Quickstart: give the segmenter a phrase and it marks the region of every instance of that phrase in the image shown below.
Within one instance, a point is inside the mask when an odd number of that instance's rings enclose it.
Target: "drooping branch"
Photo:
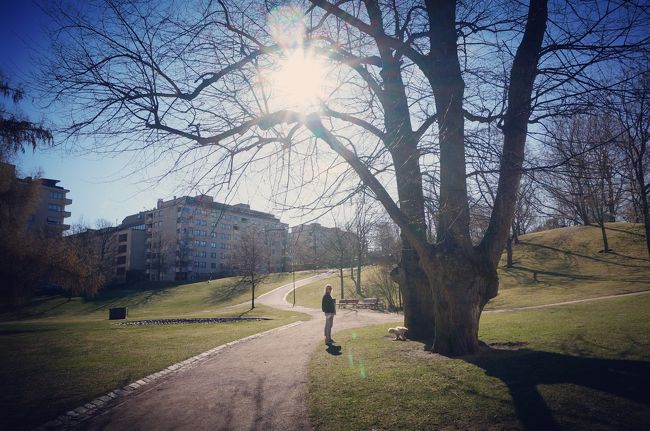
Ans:
[[[351,151],[341,144],[337,138],[323,125],[321,119],[316,115],[309,115],[304,122],[305,126],[318,138],[325,142],[350,165],[360,178],[363,183],[374,193],[376,197],[382,204],[388,213],[400,228],[406,237],[423,259],[433,259],[433,246],[427,243],[419,233],[415,230],[406,216],[395,203],[384,187],[363,162]]]

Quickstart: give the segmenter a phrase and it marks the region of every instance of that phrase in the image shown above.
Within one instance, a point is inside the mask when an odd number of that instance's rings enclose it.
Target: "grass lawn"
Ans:
[[[25,307],[16,311],[0,314],[0,321],[22,320],[29,319],[88,319],[93,320],[106,318],[110,307],[128,307],[129,318],[175,317],[207,317],[225,307],[251,301],[251,288],[237,284],[238,278],[224,278],[209,282],[203,281],[189,284],[169,286],[147,283],[142,286],[128,290],[105,290],[94,298],[86,299],[77,297],[70,300],[59,295],[37,298]],[[256,297],[292,281],[292,275],[288,273],[272,274],[256,289]],[[296,272],[296,281],[317,274],[311,271]]]
[[[415,342],[393,342],[388,338],[387,325],[344,331],[334,336],[343,349],[339,357],[320,349],[315,353],[310,366],[310,413],[314,424],[318,430],[406,430],[442,429],[481,430],[524,429],[645,430],[650,422],[650,324],[647,317],[650,306],[650,294],[546,309],[483,315],[481,322],[480,338],[492,346],[490,351],[474,356],[452,359],[425,352],[423,344]]]
[[[123,292],[109,291],[92,300],[77,298],[70,300],[58,297],[40,298],[19,312],[4,313],[0,322],[0,338],[3,348],[0,352],[0,376],[4,389],[0,394],[0,429],[29,429],[112,390],[221,344],[305,318],[302,314],[281,311],[259,305],[251,312],[248,306],[223,308],[249,299],[250,292],[236,292],[232,287],[232,281],[225,279],[188,285]],[[232,316],[269,317],[273,320],[234,323],[151,326],[119,326],[108,320],[108,307],[129,306],[129,320],[152,318]],[[271,277],[257,293],[261,294],[288,282],[291,274]],[[312,274],[297,274],[297,278],[303,278]]]
[[[485,309],[491,309],[526,306],[553,303],[585,298],[640,291],[650,289],[650,261],[647,255],[643,225],[623,223],[606,223],[611,252],[602,254],[602,242],[600,228],[592,226],[580,226],[558,229],[530,234],[520,237],[521,242],[513,248],[514,268],[505,268],[506,258],[504,253],[499,269],[500,286],[498,296],[489,302]]]

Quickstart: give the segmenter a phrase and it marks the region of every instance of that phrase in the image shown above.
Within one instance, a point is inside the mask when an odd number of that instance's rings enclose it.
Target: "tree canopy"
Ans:
[[[318,197],[297,204],[309,208],[341,202],[352,188],[350,177],[362,182],[401,228],[404,249],[397,278],[403,291],[406,323],[412,336],[426,338],[435,334],[434,350],[459,355],[477,350],[478,322],[484,304],[498,293],[496,267],[510,230],[527,142],[543,132],[547,118],[584,111],[592,102],[592,92],[616,85],[609,71],[647,54],[648,9],[641,3],[618,1],[573,2],[532,0],[527,4],[512,0],[470,2],[441,0],[382,2],[376,0],[331,2],[320,0],[293,3],[224,1],[190,3],[107,0],[75,10],[63,7],[53,14],[60,23],[51,66],[45,71],[50,94],[70,108],[72,120],[64,130],[75,136],[91,135],[119,151],[142,150],[173,161],[170,171],[191,166],[202,172],[194,176],[217,187],[232,185],[245,171],[263,160],[273,167],[273,189],[280,202],[290,206],[301,201],[301,190],[318,185]],[[486,187],[493,188],[484,234],[472,237],[470,226],[471,206]],[[425,180],[435,189],[436,205],[425,206]]]

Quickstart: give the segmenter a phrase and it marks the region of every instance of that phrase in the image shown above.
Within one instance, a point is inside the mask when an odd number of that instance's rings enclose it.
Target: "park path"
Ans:
[[[561,302],[537,305],[518,307],[508,307],[482,311],[483,314],[487,313],[491,314],[494,313],[511,312],[541,309],[574,304],[597,301],[617,298],[650,294],[650,290],[644,290],[640,291],[602,296],[566,301]]]
[[[311,319],[270,331],[261,336],[228,346],[209,358],[139,388],[128,396],[113,401],[104,406],[94,415],[78,424],[78,429],[91,430],[305,430],[311,429],[307,408],[308,386],[308,363],[315,349],[324,348],[322,311],[298,306],[294,308],[283,299],[294,289],[291,283],[259,297],[256,301],[276,308],[299,311],[309,315]],[[334,330],[338,330],[401,320],[401,316],[369,311],[341,310],[335,319]],[[297,287],[313,282],[318,276],[296,282]]]

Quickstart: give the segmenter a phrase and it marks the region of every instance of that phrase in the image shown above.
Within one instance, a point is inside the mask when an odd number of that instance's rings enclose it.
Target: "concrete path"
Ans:
[[[307,369],[310,357],[316,348],[325,349],[323,331],[324,318],[320,310],[298,307],[293,308],[284,299],[293,289],[292,282],[260,297],[256,301],[273,307],[303,312],[310,315],[311,319],[222,349],[212,357],[155,381],[134,391],[131,395],[111,402],[99,409],[97,414],[78,424],[78,429],[101,430],[304,430],[311,429],[307,409],[308,381]],[[334,331],[380,323],[401,321],[401,316],[368,311],[341,310],[334,320]],[[314,278],[295,282],[297,287],[314,281]],[[344,353],[347,346],[342,345]]]
[[[483,314],[488,313],[495,313],[510,312],[531,310],[547,308],[589,302],[625,297],[650,294],[650,290],[645,290],[634,292],[617,294],[574,300],[555,303],[520,307],[499,308],[497,309],[483,311]]]

